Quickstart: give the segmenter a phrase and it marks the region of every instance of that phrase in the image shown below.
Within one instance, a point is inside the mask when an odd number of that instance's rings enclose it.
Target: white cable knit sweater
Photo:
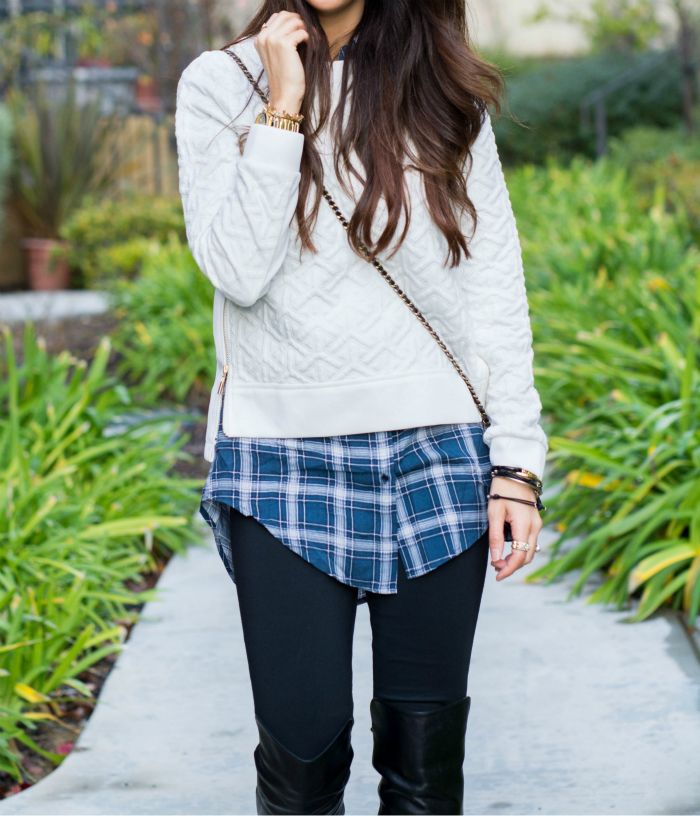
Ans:
[[[253,123],[262,104],[238,66],[222,51],[203,52],[183,73],[178,88],[176,126],[182,198],[189,243],[196,262],[216,287],[214,317],[217,369],[210,405],[205,457],[212,461],[222,399],[217,390],[228,365],[222,427],[228,436],[267,437],[309,437],[359,433],[449,423],[478,422],[480,417],[467,388],[433,339],[373,267],[351,250],[343,228],[323,201],[313,237],[318,253],[300,252],[294,217],[304,136]],[[542,476],[547,442],[538,423],[541,405],[533,382],[531,335],[518,235],[489,119],[472,148],[473,164],[467,186],[479,218],[470,247],[472,257],[457,268],[446,268],[447,243],[426,209],[418,176],[407,173],[412,210],[409,234],[395,257],[386,263],[388,271],[422,311],[466,371],[493,423],[484,435],[494,464],[524,467]],[[320,144],[327,189],[347,218],[355,203],[343,193],[332,168],[332,146],[329,140]],[[255,77],[262,65],[250,40],[234,48]],[[336,60],[332,69],[335,102],[344,62]],[[251,127],[241,156],[238,136]],[[378,211],[374,229],[380,230],[386,211]]]

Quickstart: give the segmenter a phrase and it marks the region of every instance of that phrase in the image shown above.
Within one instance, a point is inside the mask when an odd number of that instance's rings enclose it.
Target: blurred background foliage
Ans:
[[[544,59],[529,59],[509,64],[501,57],[507,80],[507,95],[506,108],[494,127],[503,161],[511,166],[526,162],[541,163],[551,156],[567,163],[576,155],[595,156],[595,133],[592,127],[582,128],[580,108],[582,97],[601,86],[611,77],[643,64],[649,57],[645,54],[607,51],[575,57]],[[662,129],[677,127],[681,119],[682,103],[681,65],[677,57],[673,56],[657,68],[610,96],[606,106],[609,136],[619,136],[632,127],[650,126]]]
[[[220,45],[232,38],[231,23],[213,0],[119,0],[87,0],[63,9],[60,3],[33,3],[38,10],[8,17],[0,23],[0,86],[11,87],[21,83],[21,72],[50,65],[96,64],[115,66],[135,66],[159,83],[161,93],[169,102],[168,107],[172,110],[176,83],[183,69],[202,50]]]
[[[556,19],[577,24],[584,30],[593,52],[623,52],[644,51],[651,48],[663,38],[664,28],[659,18],[659,4],[649,0],[594,0],[586,10],[577,4],[566,7],[560,3],[554,6],[543,3],[532,18],[533,22]]]
[[[143,260],[140,275],[134,280],[120,280],[112,287],[117,314],[129,315],[129,320],[121,324],[114,337],[115,348],[121,355],[120,373],[133,384],[139,399],[151,402],[163,398],[199,405],[203,411],[208,408],[215,354],[212,326],[213,286],[199,270],[187,246],[174,233],[166,243],[154,243]]]
[[[121,278],[132,278],[138,271],[153,242],[166,242],[173,234],[183,242],[185,238],[184,216],[179,198],[132,195],[117,200],[105,198],[94,201],[86,200],[83,206],[70,217],[61,229],[61,237],[70,243],[69,257],[71,264],[86,286],[93,288],[101,288]]]
[[[111,191],[125,157],[115,152],[105,153],[104,148],[122,124],[122,117],[116,114],[106,116],[102,113],[100,100],[96,98],[81,104],[77,102],[75,83],[67,85],[65,98],[52,101],[43,85],[33,88],[31,94],[9,93],[8,98],[14,126],[14,202],[33,235],[44,238],[57,239],[64,223],[82,204],[87,196],[104,196]]]
[[[8,183],[11,169],[12,155],[12,131],[13,127],[10,113],[6,105],[0,104],[0,240],[2,240],[4,225],[5,210],[4,206],[8,192]]]

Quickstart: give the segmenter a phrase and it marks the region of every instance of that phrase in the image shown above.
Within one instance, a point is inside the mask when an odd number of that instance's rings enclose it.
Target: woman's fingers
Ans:
[[[303,42],[308,41],[309,37],[308,31],[304,28],[300,28],[288,35],[288,39],[291,44],[295,47]]]
[[[272,15],[268,20],[264,28],[260,31],[258,36],[263,37],[263,41],[271,37],[282,36],[290,31],[300,27],[306,27],[300,15],[292,12],[279,12]]]
[[[504,557],[494,558],[492,552],[492,564],[498,572],[497,580],[502,580],[526,564],[530,564],[534,556],[537,539],[542,523],[537,509],[533,506],[537,494],[529,486],[496,476],[491,483],[490,492],[504,498],[490,500],[488,512],[491,527],[490,538],[500,543],[503,538],[503,525],[505,521],[510,524],[513,540],[529,545],[528,552],[517,548]]]
[[[505,501],[493,500],[489,504],[489,544],[491,551],[491,562],[497,572],[497,580],[502,580],[513,574],[516,570],[531,562],[534,557],[537,539],[542,523],[538,513],[534,509],[510,503],[514,506],[508,506]],[[508,554],[504,554],[504,547],[509,543],[504,541],[503,529],[505,521],[510,524],[513,541],[529,544],[531,548],[526,552],[521,549],[514,549]]]
[[[527,541],[530,530],[530,521],[527,515],[507,507],[506,514],[506,520],[510,523],[513,541]],[[497,580],[502,580],[510,575],[525,564],[528,553],[515,549],[505,559],[506,565],[498,573]]]
[[[504,546],[504,536],[505,508],[494,501],[490,501],[488,508],[489,534],[489,545],[491,558],[492,562],[498,562],[502,557]]]
[[[266,51],[280,45],[296,45],[308,38],[304,22],[299,15],[286,12],[279,12],[270,17],[266,26],[260,31],[253,43],[260,54],[261,49]],[[302,30],[306,36],[298,40],[298,34]]]
[[[531,518],[528,508],[521,505],[509,508],[506,516],[511,528],[513,541],[525,543],[529,543],[529,539],[531,526]],[[523,563],[527,563],[527,557],[531,551],[527,553],[521,550],[515,550],[523,555]]]
[[[497,571],[496,581],[501,581],[514,573],[518,569],[524,565],[525,561],[525,553],[517,550],[513,550],[501,561],[494,565]]]
[[[309,36],[301,16],[295,13],[283,11],[273,14],[258,34],[254,44],[260,57],[269,83],[269,102],[273,109],[299,113],[305,93],[305,78],[303,66],[297,50],[299,44],[308,40]]]
[[[528,564],[532,561],[535,556],[538,536],[542,526],[542,522],[538,515],[531,521],[530,530],[527,540],[531,548],[527,555],[525,563]]]

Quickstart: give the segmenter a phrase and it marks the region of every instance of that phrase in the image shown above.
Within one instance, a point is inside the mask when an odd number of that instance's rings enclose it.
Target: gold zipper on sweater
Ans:
[[[225,297],[223,308],[222,316],[224,341],[226,357],[226,363],[224,364],[222,376],[218,390],[218,395],[222,394],[229,369],[229,355],[226,331],[226,326],[225,321],[227,300]]]

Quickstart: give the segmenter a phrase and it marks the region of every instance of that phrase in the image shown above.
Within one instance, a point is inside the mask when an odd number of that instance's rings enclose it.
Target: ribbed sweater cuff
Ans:
[[[295,172],[299,172],[304,142],[304,136],[300,133],[296,133],[260,124],[253,124],[250,128],[244,149],[243,160],[254,162],[279,170]]]

